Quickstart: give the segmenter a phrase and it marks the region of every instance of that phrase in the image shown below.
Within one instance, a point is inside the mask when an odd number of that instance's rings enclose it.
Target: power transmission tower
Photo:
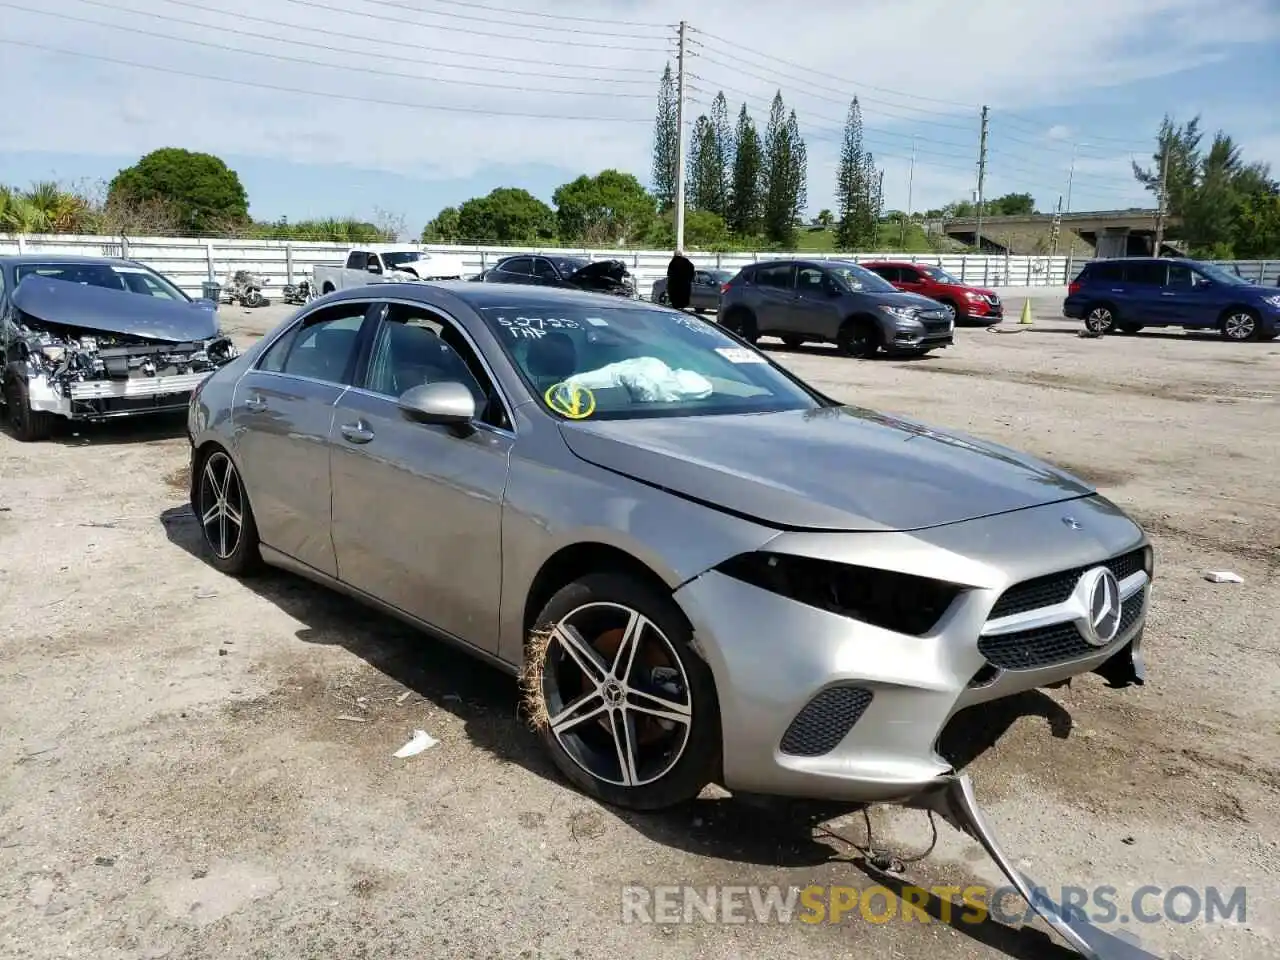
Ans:
[[[988,122],[989,107],[984,105],[981,112],[981,125],[978,167],[977,200],[977,221],[975,237],[977,252],[982,254],[982,228],[985,176],[987,156]]]
[[[1167,180],[1170,151],[1170,143],[1165,143],[1162,164],[1154,250],[1152,255],[1160,257],[1164,238],[1167,205]]]
[[[677,112],[677,146],[676,169],[675,244],[676,250],[683,250],[684,244],[685,200],[685,144],[684,127],[686,38],[687,24],[683,20],[679,22],[678,33]]]

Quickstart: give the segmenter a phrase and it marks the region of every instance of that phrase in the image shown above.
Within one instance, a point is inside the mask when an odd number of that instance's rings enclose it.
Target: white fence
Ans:
[[[244,269],[267,277],[268,291],[304,277],[317,265],[341,265],[347,252],[347,244],[322,242],[62,235],[0,235],[0,254],[35,253],[127,257],[142,262],[167,276],[189,293],[198,296],[202,282],[212,279],[223,283],[233,270]],[[965,282],[985,286],[1064,286],[1086,261],[1066,257],[886,254],[838,255],[844,259],[867,261],[883,257],[938,265]],[[461,255],[469,271],[478,274],[507,254],[536,252],[624,260],[636,277],[642,293],[647,294],[653,282],[665,274],[671,251],[551,248],[420,245],[423,250]],[[690,259],[700,266],[734,271],[751,262],[798,255],[784,252],[715,254],[689,252]],[[1242,276],[1273,286],[1280,277],[1280,261],[1243,261],[1223,264],[1238,267]],[[820,259],[837,254],[802,253],[804,257]]]

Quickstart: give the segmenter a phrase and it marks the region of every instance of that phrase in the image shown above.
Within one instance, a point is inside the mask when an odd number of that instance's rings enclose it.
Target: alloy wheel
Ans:
[[[224,560],[229,559],[238,550],[243,530],[244,494],[238,473],[230,458],[219,450],[210,455],[205,462],[201,473],[199,503],[201,512],[200,521],[206,541],[217,557]]]
[[[1100,334],[1110,331],[1114,322],[1113,313],[1106,307],[1096,307],[1090,311],[1085,321],[1086,327],[1090,332]]]
[[[561,619],[551,631],[542,678],[542,689],[549,729],[567,755],[585,772],[602,783],[631,788],[653,784],[671,771],[683,756],[690,737],[693,709],[689,679],[673,645],[653,621],[636,610],[615,602],[591,602],[578,607]]]
[[[1223,329],[1224,334],[1228,339],[1241,341],[1251,339],[1256,332],[1257,324],[1256,320],[1251,314],[1244,312],[1237,312],[1228,316],[1224,322]]]

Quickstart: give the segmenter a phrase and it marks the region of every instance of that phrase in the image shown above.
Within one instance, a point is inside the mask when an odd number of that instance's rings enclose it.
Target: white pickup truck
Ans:
[[[314,286],[321,295],[340,290],[372,283],[423,280],[463,279],[466,269],[462,257],[456,255],[433,253],[408,246],[370,245],[351,248],[342,267],[317,265],[313,270]]]

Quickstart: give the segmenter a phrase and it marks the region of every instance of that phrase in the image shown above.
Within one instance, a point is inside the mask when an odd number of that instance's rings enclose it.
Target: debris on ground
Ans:
[[[1227,571],[1206,571],[1204,574],[1204,579],[1210,582],[1217,583],[1244,583],[1243,578],[1233,572]]]
[[[344,714],[337,717],[338,721],[344,721],[360,723],[365,723],[369,722],[367,718],[351,715]]]
[[[417,730],[412,738],[403,746],[392,755],[396,758],[407,758],[418,754],[436,745],[439,741],[431,737],[426,731]]]

